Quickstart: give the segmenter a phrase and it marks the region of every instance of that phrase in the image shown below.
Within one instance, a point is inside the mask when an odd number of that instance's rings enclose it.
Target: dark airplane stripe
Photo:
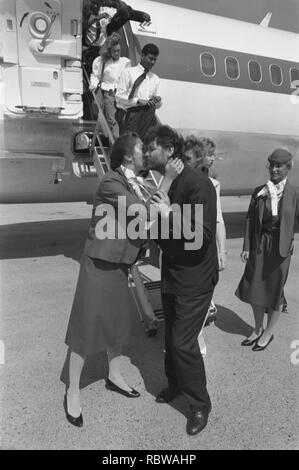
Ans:
[[[272,58],[205,46],[146,36],[137,35],[141,48],[147,43],[151,42],[156,44],[161,51],[154,70],[159,77],[166,79],[221,86],[284,94],[291,94],[294,90],[290,84],[290,68],[295,67],[298,71],[298,79],[299,77],[299,63]],[[202,71],[200,65],[200,55],[205,52],[214,55],[216,63],[216,74],[211,77],[206,76]],[[226,75],[225,68],[225,57],[234,57],[239,61],[240,67],[240,77],[236,80],[232,80]],[[262,71],[262,81],[259,83],[252,82],[249,77],[248,66],[248,61],[257,61],[261,65]],[[270,79],[269,67],[274,64],[280,66],[282,70],[283,78],[283,82],[281,86],[273,85]]]

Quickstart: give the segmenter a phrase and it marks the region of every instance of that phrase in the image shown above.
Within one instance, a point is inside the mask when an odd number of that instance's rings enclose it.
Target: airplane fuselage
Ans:
[[[266,168],[267,156],[275,147],[287,147],[294,156],[295,166],[290,175],[290,180],[298,186],[299,176],[298,163],[299,149],[299,107],[296,92],[296,82],[299,78],[299,40],[296,34],[144,0],[131,0],[130,5],[150,13],[153,23],[146,28],[131,22],[133,34],[128,40],[130,48],[140,51],[145,43],[154,42],[160,49],[160,55],[154,70],[161,79],[160,93],[164,104],[158,112],[160,120],[178,129],[184,136],[191,134],[208,136],[214,139],[217,145],[215,167],[224,194],[249,194],[256,185],[264,183],[268,175]],[[98,183],[98,178],[91,162],[74,154],[72,150],[73,136],[80,131],[93,129],[95,124],[82,120],[81,20],[82,0],[75,0],[70,11],[70,1],[50,0],[51,12],[36,0],[24,0],[18,3],[5,0],[1,6],[2,27],[5,32],[0,49],[2,59],[0,85],[0,202],[91,201]],[[44,50],[39,50],[43,35],[31,30],[35,20],[42,31],[44,21],[52,15],[57,14]]]

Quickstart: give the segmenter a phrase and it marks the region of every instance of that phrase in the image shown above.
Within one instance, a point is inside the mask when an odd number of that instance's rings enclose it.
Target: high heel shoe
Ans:
[[[250,340],[247,338],[241,342],[241,345],[244,346],[251,346],[255,344],[262,335],[264,331],[263,329],[259,336],[252,340]]]
[[[271,343],[274,338],[274,337],[273,333],[272,335],[267,343],[263,346],[262,346],[257,343],[256,343],[252,349],[254,351],[262,351],[267,348],[270,343]]]
[[[83,419],[82,412],[79,417],[74,417],[68,413],[67,402],[67,394],[65,394],[63,404],[67,420],[69,421],[69,423],[77,427],[82,427],[83,425]]]
[[[131,391],[127,391],[119,387],[115,384],[108,378],[107,380],[106,378],[106,386],[105,384],[106,389],[119,393],[127,397],[134,398],[139,397],[140,395],[140,393],[132,388],[131,387]]]

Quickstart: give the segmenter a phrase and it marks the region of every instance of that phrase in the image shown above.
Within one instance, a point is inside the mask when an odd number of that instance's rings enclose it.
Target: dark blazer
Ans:
[[[123,216],[129,206],[133,204],[141,204],[146,207],[144,203],[137,197],[121,169],[122,168],[118,168],[114,171],[110,171],[104,175],[97,190],[93,208],[91,224],[84,249],[84,253],[91,257],[96,258],[115,263],[122,263],[130,265],[135,262],[143,245],[147,240],[138,238],[135,240],[129,239],[128,236],[120,236],[119,227],[123,233],[126,233],[127,224],[132,220],[132,217],[127,217],[125,222]],[[110,228],[116,227],[116,235],[114,239],[110,237],[102,239],[97,239],[97,224],[105,219]],[[110,204],[115,210],[114,214],[99,214],[103,208],[103,204]],[[123,196],[121,208],[119,206],[119,196]],[[146,216],[140,220],[145,227],[146,220]],[[118,209],[122,209],[123,215],[119,214]]]
[[[191,204],[191,226],[193,231],[195,227],[195,221],[198,229],[202,231],[202,244],[201,248],[194,250],[186,250],[186,243],[190,243],[190,240],[184,238],[183,233],[181,239],[159,240],[159,244],[163,252],[163,261],[171,265],[175,264],[181,266],[201,266],[201,286],[208,290],[216,284],[218,279],[218,263],[216,241],[215,237],[216,231],[216,192],[212,183],[208,177],[200,171],[191,168],[186,166],[181,174],[173,181],[168,194],[171,204],[177,204],[182,208],[184,204]],[[201,204],[203,208],[203,221],[202,226],[198,227],[198,220],[195,219],[195,204]]]
[[[299,191],[287,181],[283,193],[280,210],[281,214],[279,242],[279,250],[280,256],[285,257],[291,255],[293,251],[295,227],[299,216]],[[253,192],[246,218],[244,234],[244,238],[243,251],[257,252],[260,240],[264,205],[264,201],[263,197],[257,197],[258,192],[265,186],[263,185],[256,188]]]

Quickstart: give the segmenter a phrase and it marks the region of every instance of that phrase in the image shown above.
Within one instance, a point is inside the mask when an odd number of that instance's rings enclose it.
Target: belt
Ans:
[[[269,227],[271,228],[266,228],[261,230],[262,235],[264,233],[276,233],[280,232],[280,227]]]
[[[135,112],[144,111],[145,109],[149,109],[148,106],[149,105],[137,105],[139,106],[134,106],[127,109],[127,112]]]

